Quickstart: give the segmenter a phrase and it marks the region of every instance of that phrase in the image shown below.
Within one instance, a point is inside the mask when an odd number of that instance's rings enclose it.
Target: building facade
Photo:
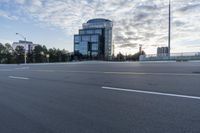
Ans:
[[[157,50],[157,55],[158,57],[169,56],[169,48],[167,47],[158,47]]]
[[[39,45],[40,44],[34,44],[34,43],[29,41],[25,41],[19,40],[19,42],[13,42],[12,47],[14,49],[16,49],[17,46],[23,46],[26,50],[27,52],[31,53],[31,51],[33,51],[35,47]],[[26,45],[26,49],[25,47]]]
[[[112,29],[113,25],[112,21],[105,19],[94,19],[87,21],[87,23],[84,23],[82,29],[79,30],[79,34],[75,35],[74,36],[74,51],[75,55],[79,54],[83,56],[91,57],[95,57],[99,59],[109,59],[111,58],[113,54],[112,35]]]

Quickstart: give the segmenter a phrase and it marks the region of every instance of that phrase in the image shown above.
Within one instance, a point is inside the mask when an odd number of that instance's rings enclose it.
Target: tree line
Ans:
[[[66,62],[76,60],[80,61],[83,60],[105,60],[101,57],[102,58],[95,58],[80,56],[81,55],[78,56],[70,53],[66,50],[65,49],[61,50],[60,49],[52,48],[48,49],[45,45],[38,45],[32,50],[27,52],[27,63],[47,63],[62,62]],[[24,63],[24,58],[25,50],[23,46],[17,46],[14,50],[13,47],[8,43],[4,44],[0,43],[0,64],[19,64]],[[121,53],[120,53],[115,56],[113,55],[112,59],[109,61],[139,61],[140,54],[141,55],[145,55],[145,52],[143,51],[141,52],[139,52],[132,55],[124,55]]]
[[[139,61],[141,55],[145,55],[147,54],[143,51],[139,52],[136,53],[131,55],[132,54],[126,55],[121,54],[123,53],[118,53],[116,56],[112,55],[111,59],[109,58],[105,58],[105,57],[100,55],[99,57],[99,55],[95,56],[89,55],[83,55],[77,52],[75,53],[73,57],[75,57],[72,59],[81,61],[88,60],[99,60],[114,61]]]
[[[117,56],[116,56],[112,59],[115,61],[139,61],[141,55],[145,55],[147,54],[143,51],[139,52],[138,52],[132,55],[131,54],[129,55],[123,55],[122,53],[118,53]]]
[[[37,63],[60,62],[64,62],[71,61],[73,57],[72,56],[68,51],[64,49],[62,50],[54,48],[46,49],[48,48],[44,45],[38,45],[32,50],[27,52],[27,63]],[[14,50],[12,47],[9,43],[4,44],[0,43],[0,64],[17,64],[24,63],[24,58],[25,50],[23,46],[17,46]]]

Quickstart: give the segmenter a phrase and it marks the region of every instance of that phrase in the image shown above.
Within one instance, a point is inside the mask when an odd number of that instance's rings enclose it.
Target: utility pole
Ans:
[[[170,58],[171,50],[171,0],[169,0],[169,20],[168,33],[168,55]]]

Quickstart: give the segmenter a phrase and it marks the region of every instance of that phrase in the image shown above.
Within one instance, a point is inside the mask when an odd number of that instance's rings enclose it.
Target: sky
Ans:
[[[78,33],[78,31],[87,20],[95,18],[104,18],[112,20],[114,24],[113,31],[113,43],[115,46],[115,54],[120,52],[124,54],[133,54],[139,50],[139,45],[143,44],[143,50],[148,54],[155,54],[157,47],[167,46],[168,30],[168,0],[0,0],[0,43],[11,43],[20,39],[22,39],[14,34],[17,32],[23,34],[28,40],[38,44],[46,45],[49,48],[56,47],[54,48],[66,49],[69,51],[73,51],[73,35]],[[171,51],[172,53],[191,52],[200,52],[200,0],[172,0],[172,33]]]

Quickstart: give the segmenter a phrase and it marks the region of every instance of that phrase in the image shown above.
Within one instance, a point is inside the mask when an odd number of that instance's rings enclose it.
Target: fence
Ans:
[[[185,52],[183,53],[171,53],[170,56],[164,55],[162,56],[154,54],[147,55],[143,56],[145,55],[140,56],[140,61],[183,61],[196,60],[200,60],[200,52]]]

